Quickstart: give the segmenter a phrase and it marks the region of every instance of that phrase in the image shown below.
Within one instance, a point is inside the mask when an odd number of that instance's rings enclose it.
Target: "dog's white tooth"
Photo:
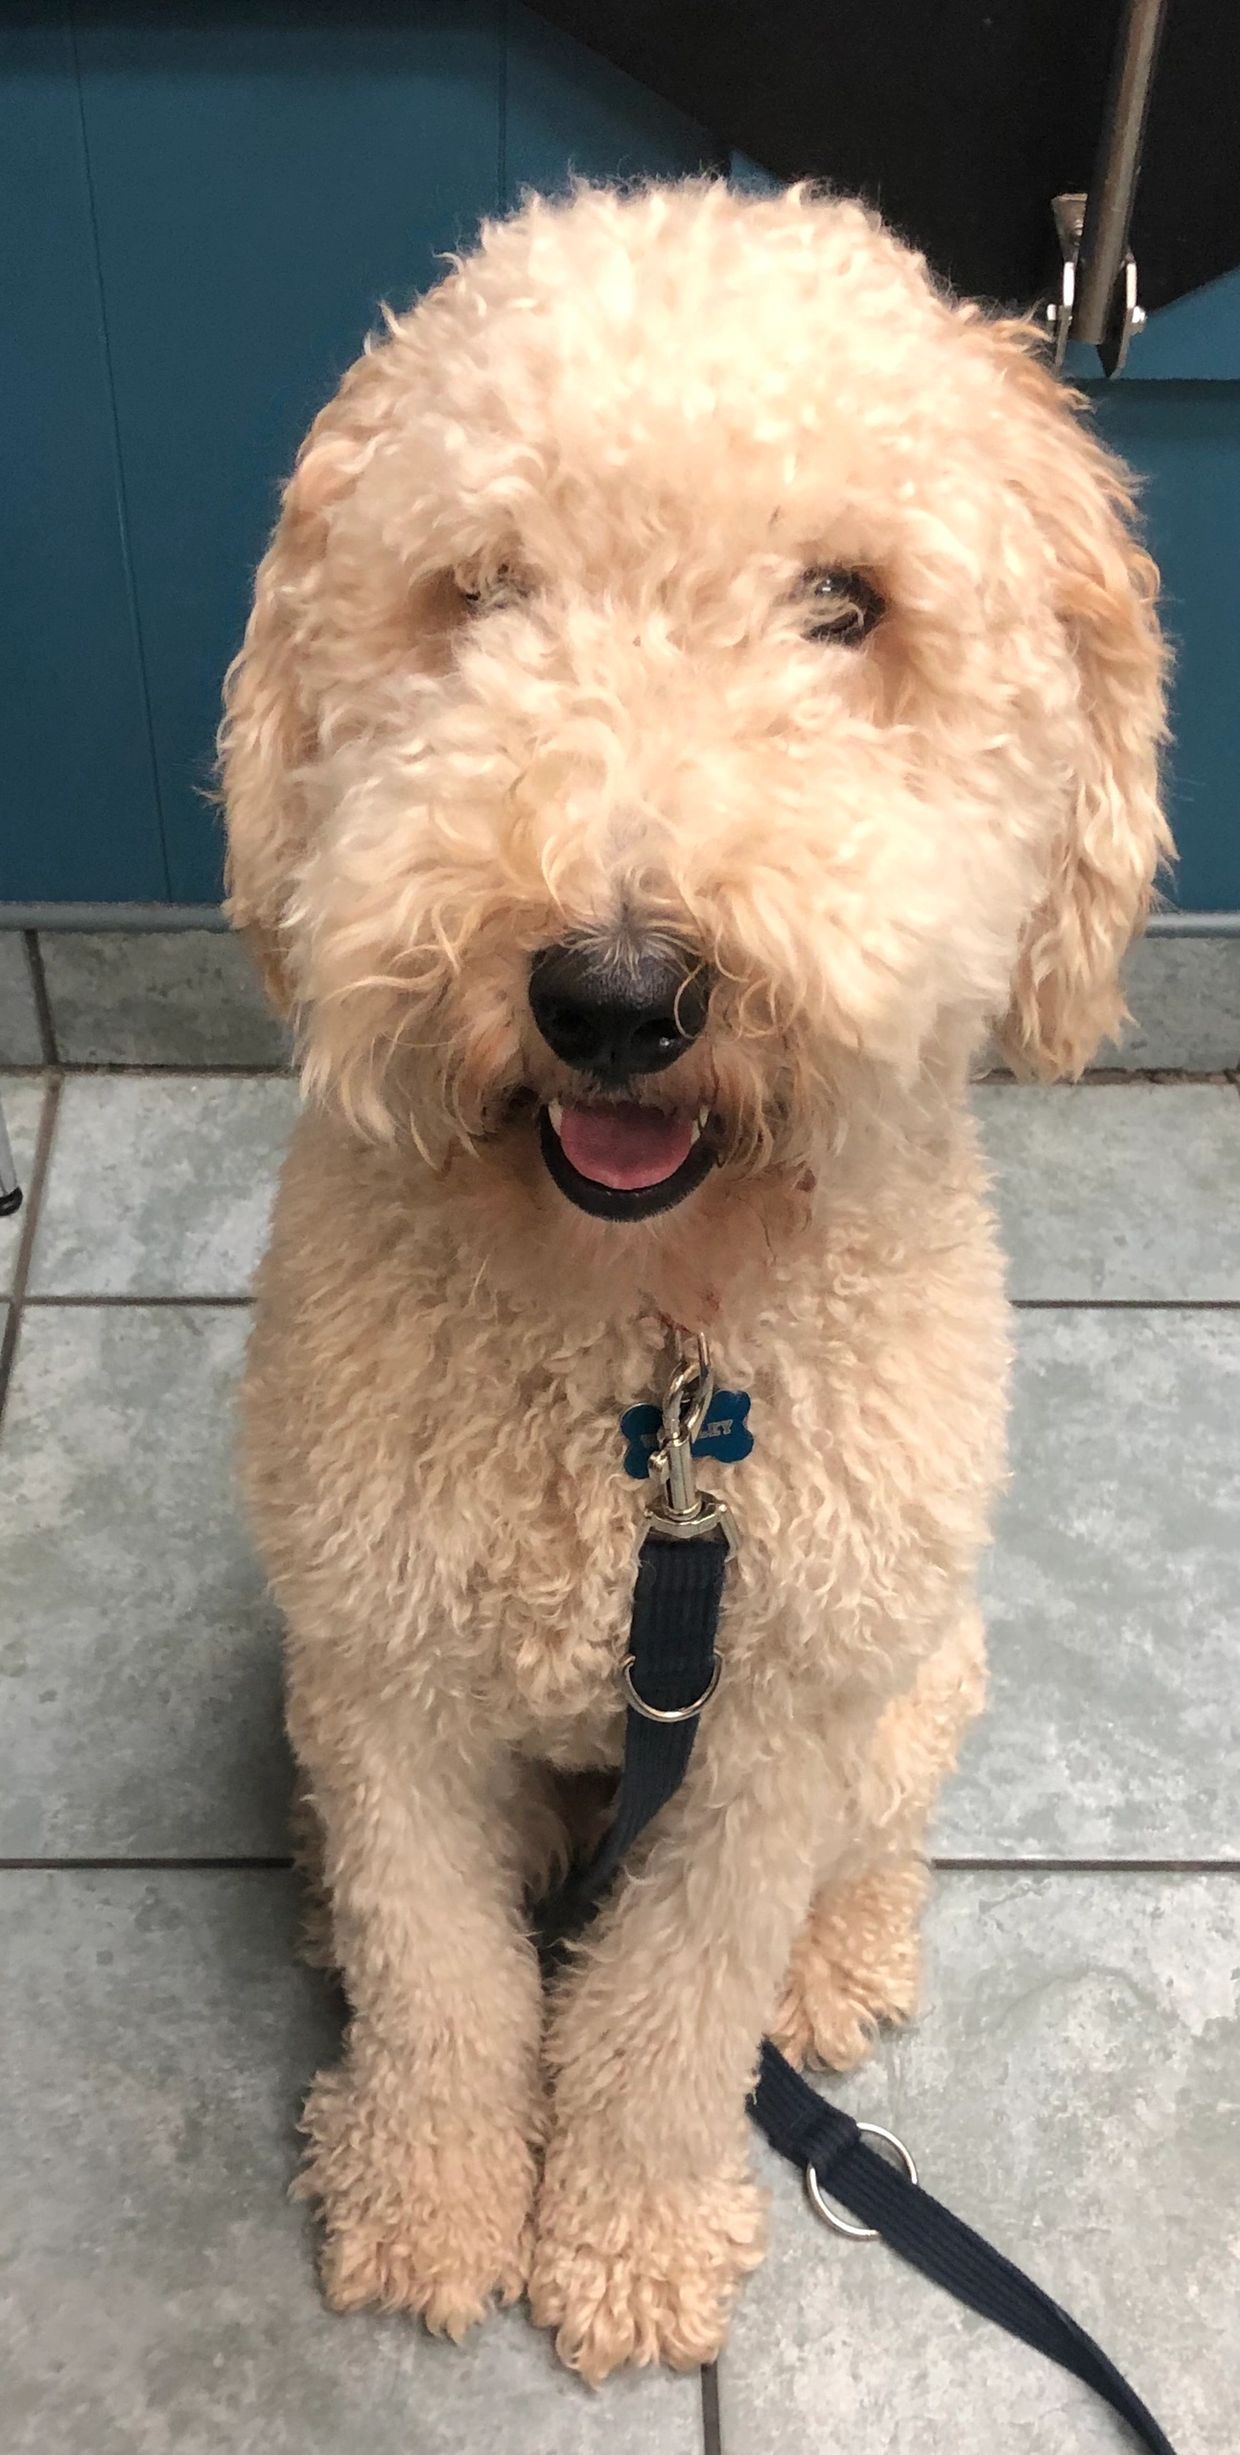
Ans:
[[[699,1131],[704,1130],[710,1120],[710,1106],[705,1104],[698,1111],[697,1122]]]
[[[703,1128],[703,1123],[700,1115],[691,1126],[691,1142],[696,1143],[700,1138]]]
[[[557,1135],[562,1131],[563,1106],[561,1100],[555,1099],[548,1103],[548,1114],[553,1128]]]

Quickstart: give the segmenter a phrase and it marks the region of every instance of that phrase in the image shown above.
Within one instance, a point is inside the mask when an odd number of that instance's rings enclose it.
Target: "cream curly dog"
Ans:
[[[736,2286],[763,2246],[743,2105],[761,2035],[839,2068],[915,2004],[925,1821],[984,1683],[973,1576],[1002,1459],[1005,1305],[965,1077],[992,1020],[1027,1070],[1075,1073],[1122,1013],[1116,969],[1168,842],[1156,799],[1162,689],[1152,567],[1131,541],[1126,481],[1039,361],[1029,329],[950,302],[865,210],[801,190],[758,201],[701,183],[527,205],[369,347],[310,431],[264,563],[222,730],[234,914],[299,1027],[306,1094],[261,1278],[245,1405],[248,1485],[263,1551],[288,1622],[288,1709],[353,2018],[342,2064],[317,2080],[305,2116],[331,2303],[406,2308],[452,2336],[520,2293],[588,2380],[627,2360],[693,2364],[717,2351]],[[741,1527],[721,1625],[724,1675],[687,1776],[546,2002],[525,1903],[618,1764],[634,1548],[646,1488],[624,1476],[618,1416],[661,1385],[674,1324],[709,1331],[723,1380],[752,1391],[753,1456],[717,1471]]]

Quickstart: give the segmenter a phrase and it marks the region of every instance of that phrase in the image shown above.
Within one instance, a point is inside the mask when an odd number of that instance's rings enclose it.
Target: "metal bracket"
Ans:
[[[1087,204],[1085,194],[1064,194],[1054,197],[1052,209],[1062,262],[1060,294],[1046,303],[1044,312],[1053,343],[1053,361],[1056,371],[1062,371],[1070,339],[1085,337],[1073,332],[1073,320],[1076,307],[1079,258]],[[1131,340],[1145,326],[1146,312],[1138,300],[1137,269],[1131,250],[1126,247],[1120,260],[1118,312],[1110,333],[1097,345],[1108,377],[1120,373],[1126,361]]]
[[[1043,307],[1058,369],[1063,365],[1069,340],[1096,346],[1105,373],[1110,377],[1122,370],[1132,338],[1146,320],[1137,295],[1137,270],[1128,242],[1153,81],[1168,0],[1123,0],[1095,160],[1087,194],[1063,193],[1052,200],[1060,260],[1058,293]]]

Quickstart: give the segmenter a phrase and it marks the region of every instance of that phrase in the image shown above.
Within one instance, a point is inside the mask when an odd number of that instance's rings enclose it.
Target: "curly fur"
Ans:
[[[1125,478],[1039,362],[1030,331],[949,301],[870,214],[803,189],[762,201],[699,183],[528,204],[370,344],[306,439],[259,582],[222,729],[232,911],[298,1026],[307,1095],[261,1276],[245,1398],[247,1480],[262,1547],[287,1617],[289,1724],[321,1840],[333,1942],[353,2011],[345,2059],[311,2094],[306,2185],[323,2207],[330,2298],[411,2308],[453,2335],[518,2290],[588,2379],[627,2359],[695,2362],[717,2350],[736,2283],[761,2254],[762,2210],[748,2167],[743,2097],[764,2027],[797,2053],[845,2065],[914,2000],[924,1824],[983,1683],[973,1576],[1001,1466],[1006,1330],[999,1263],[965,1091],[968,1060],[993,1023],[1024,1069],[1076,1072],[1121,1014],[1117,967],[1169,844],[1157,802],[1162,656]],[[744,1534],[724,1612],[725,1677],[689,1772],[546,2008],[522,1903],[621,1747],[619,1686],[641,1493],[619,1473],[618,1413],[657,1385],[672,1322],[708,1327],[724,1378],[751,1388],[757,1448],[730,1491]],[[707,1029],[662,1086],[720,1119],[720,1164],[698,1194],[651,1224],[613,1227],[572,1210],[538,1160],[531,1113],[575,1082],[534,1031],[525,982],[539,946],[624,921],[693,940],[716,975]],[[831,563],[877,574],[889,612],[860,652],[807,638],[795,595],[800,572]],[[511,575],[481,615],[472,593]]]

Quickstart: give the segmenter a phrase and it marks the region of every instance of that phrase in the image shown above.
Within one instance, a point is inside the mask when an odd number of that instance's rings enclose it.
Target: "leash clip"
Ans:
[[[702,1429],[716,1385],[707,1340],[701,1331],[692,1334],[692,1353],[683,1353],[669,1380],[662,1405],[662,1437],[649,1462],[654,1491],[648,1506],[648,1516],[658,1533],[680,1540],[694,1540],[722,1534],[730,1557],[737,1549],[737,1532],[730,1508],[714,1494],[698,1490],[691,1447]]]

